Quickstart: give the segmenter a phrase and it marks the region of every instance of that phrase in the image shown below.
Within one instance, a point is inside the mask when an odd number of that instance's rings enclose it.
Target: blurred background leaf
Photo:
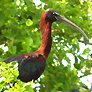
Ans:
[[[54,22],[52,25],[52,35],[53,39],[52,48],[48,58],[46,68],[44,72],[40,78],[36,81],[34,82],[24,83],[17,79],[18,72],[17,67],[17,63],[13,62],[9,64],[6,64],[2,62],[5,59],[11,56],[24,53],[31,52],[36,50],[40,47],[41,43],[40,21],[41,14],[47,9],[50,8],[56,9],[61,15],[78,25],[87,35],[90,40],[92,36],[92,1],[90,0],[40,0],[39,2],[35,0],[1,0],[0,3],[0,91],[3,92],[32,92],[59,92],[57,91],[70,92],[74,89],[79,89],[79,87],[83,87],[87,89],[86,92],[89,92],[86,85],[81,82],[80,83],[80,78],[91,74],[92,73],[91,69],[92,65],[92,56],[91,58],[92,51],[91,44],[88,43],[82,34],[73,28],[63,23],[58,22]],[[79,45],[82,44],[82,46]]]

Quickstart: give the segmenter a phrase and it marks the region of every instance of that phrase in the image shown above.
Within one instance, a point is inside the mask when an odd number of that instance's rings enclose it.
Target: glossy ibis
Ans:
[[[40,23],[40,28],[42,36],[42,42],[40,48],[36,51],[28,53],[24,53],[24,54],[17,55],[10,57],[2,62],[9,63],[13,61],[17,61],[18,62],[18,66],[19,74],[18,79],[19,79],[24,82],[28,82],[33,80],[35,81],[43,72],[45,68],[46,64],[46,59],[47,59],[51,49],[52,43],[51,30],[51,26],[53,22],[58,21],[63,22],[73,27],[83,34],[88,41],[89,41],[89,40],[85,33],[76,25],[67,19],[63,17],[54,9],[49,9],[45,10],[41,16]]]

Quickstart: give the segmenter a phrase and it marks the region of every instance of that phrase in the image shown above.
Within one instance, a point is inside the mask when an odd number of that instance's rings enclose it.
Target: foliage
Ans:
[[[43,74],[38,80],[33,83],[33,82],[24,83],[17,79],[18,72],[17,67],[17,63],[13,62],[9,64],[6,64],[2,62],[5,59],[11,56],[27,52],[31,52],[36,50],[40,47],[41,41],[40,23],[40,19],[42,12],[48,8],[52,8],[57,10],[61,15],[67,18],[79,26],[87,35],[89,39],[91,38],[92,30],[92,10],[91,12],[92,6],[92,1],[90,0],[41,0],[41,4],[37,6],[35,4],[32,0],[1,0],[0,3],[0,91],[3,92],[5,91],[10,92],[14,91],[15,92],[33,92],[39,90],[39,92],[54,92],[58,91],[69,92],[74,89],[76,89],[81,86],[84,86],[84,84],[80,82],[80,78],[87,75],[91,74],[91,67],[92,65],[90,53],[90,48],[84,48],[82,54],[80,51],[80,43],[84,43],[86,47],[86,45],[90,45],[83,36],[83,35],[73,28],[63,23],[58,22],[54,22],[52,26],[52,32],[53,42],[51,51],[47,60],[47,63],[46,68]],[[73,67],[71,70],[72,64],[70,58],[74,58],[74,62]],[[66,53],[70,53],[74,56],[72,57],[68,57]],[[78,77],[78,71],[81,71],[82,75]],[[8,46],[8,51],[5,51],[4,47]],[[66,67],[63,63],[63,61],[67,63]],[[85,71],[82,71],[82,69],[85,65]],[[83,56],[84,55],[88,58],[84,58]],[[10,86],[12,85],[10,84],[16,84],[14,85]],[[32,86],[35,85],[34,87]]]

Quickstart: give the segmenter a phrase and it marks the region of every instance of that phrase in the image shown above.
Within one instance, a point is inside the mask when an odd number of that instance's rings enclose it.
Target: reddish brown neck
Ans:
[[[51,30],[51,27],[52,23],[50,21],[46,20],[46,15],[44,12],[41,17],[40,24],[40,28],[42,36],[42,42],[40,47],[36,52],[40,53],[41,54],[47,59],[48,56],[50,52],[52,44]]]

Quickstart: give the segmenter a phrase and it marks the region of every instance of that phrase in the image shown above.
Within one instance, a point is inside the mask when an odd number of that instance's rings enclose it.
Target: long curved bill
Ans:
[[[87,36],[77,25],[65,18],[60,15],[58,17],[57,15],[57,20],[65,23],[71,26],[76,29],[81,33],[82,33],[89,43],[89,40]]]

